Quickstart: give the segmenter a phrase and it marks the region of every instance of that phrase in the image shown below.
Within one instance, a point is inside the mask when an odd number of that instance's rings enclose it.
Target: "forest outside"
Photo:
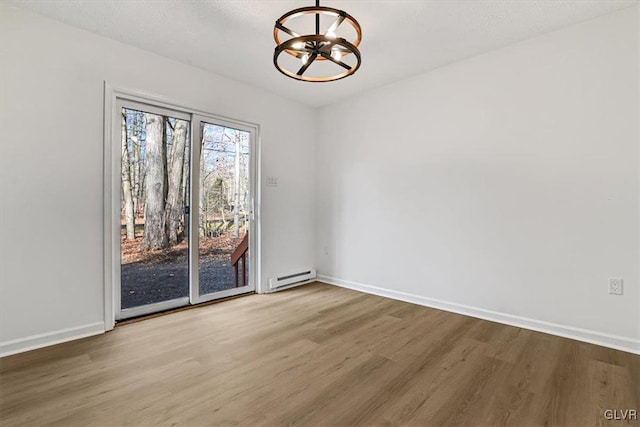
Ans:
[[[189,268],[188,264],[189,234],[189,201],[190,189],[194,184],[199,186],[200,197],[198,203],[198,251],[200,260],[199,271],[200,295],[207,294],[234,287],[234,270],[230,263],[230,255],[239,244],[248,230],[249,194],[249,132],[205,123],[201,131],[199,167],[200,183],[192,183],[190,173],[191,146],[190,123],[184,120],[128,109],[122,109],[121,218],[121,308],[125,309],[189,296]]]

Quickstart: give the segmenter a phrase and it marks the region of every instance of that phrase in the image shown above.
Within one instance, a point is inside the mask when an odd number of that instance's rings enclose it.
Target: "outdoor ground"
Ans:
[[[188,277],[188,250],[187,241],[183,240],[180,244],[164,250],[144,251],[139,248],[143,237],[137,237],[135,241],[121,240],[122,264],[121,277],[122,291],[121,300],[123,309],[189,296]],[[205,294],[233,288],[234,284],[234,269],[230,262],[230,255],[241,241],[242,237],[235,239],[226,234],[216,238],[201,238],[200,243],[200,293]]]

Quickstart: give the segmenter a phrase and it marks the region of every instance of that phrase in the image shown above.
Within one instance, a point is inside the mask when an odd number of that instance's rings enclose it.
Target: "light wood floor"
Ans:
[[[163,425],[346,425],[383,426],[422,425],[564,425],[568,426],[631,425],[625,421],[605,422],[603,409],[640,409],[640,356],[321,284],[314,284],[271,295],[256,295],[123,326],[107,334],[0,359],[0,426],[51,424],[60,426]]]

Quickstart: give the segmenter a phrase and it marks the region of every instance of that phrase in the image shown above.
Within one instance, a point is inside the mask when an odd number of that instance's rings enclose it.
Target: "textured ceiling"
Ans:
[[[311,5],[314,1],[242,0],[166,0],[74,0],[10,0],[12,4],[29,9],[71,25],[85,29],[119,41],[259,87],[311,106],[323,106],[359,92],[432,69],[531,37],[637,4],[637,0],[575,1],[551,0],[472,1],[409,1],[323,0],[320,4],[345,10],[359,21],[363,30],[362,55],[364,64],[355,75],[343,80],[327,83],[298,82],[282,75],[273,67],[272,58],[275,45],[272,32],[275,20],[290,9]]]

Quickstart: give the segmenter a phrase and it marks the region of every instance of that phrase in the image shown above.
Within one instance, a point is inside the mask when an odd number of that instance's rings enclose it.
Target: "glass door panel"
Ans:
[[[189,224],[188,205],[190,190],[190,122],[186,117],[179,118],[159,109],[131,103],[120,107],[122,125],[121,138],[121,184],[120,188],[121,212],[119,320],[189,304]]]
[[[250,275],[249,229],[252,215],[251,160],[251,147],[252,135],[250,131],[226,125],[200,121],[201,138],[199,163],[198,210],[198,236],[197,267],[198,279],[195,300],[202,301],[247,292],[252,281]]]

